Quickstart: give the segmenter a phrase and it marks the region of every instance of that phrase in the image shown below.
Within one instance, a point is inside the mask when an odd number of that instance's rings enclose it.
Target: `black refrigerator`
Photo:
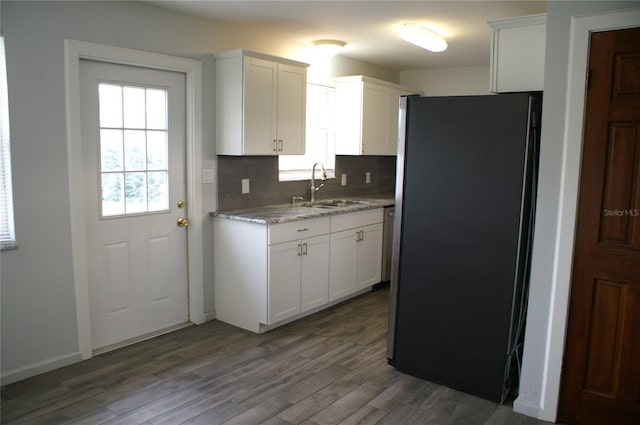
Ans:
[[[389,362],[402,372],[497,402],[502,402],[517,385],[527,303],[530,250],[533,228],[540,122],[541,98],[534,94],[517,93],[499,95],[447,97],[405,97],[401,101],[392,269],[390,296],[391,300],[387,355]]]

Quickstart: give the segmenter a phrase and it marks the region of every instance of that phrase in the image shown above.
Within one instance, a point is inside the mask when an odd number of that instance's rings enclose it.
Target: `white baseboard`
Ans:
[[[54,370],[83,360],[80,352],[71,353],[71,354],[54,357],[37,362],[18,368],[2,372],[0,376],[0,384],[4,386],[40,374]],[[213,310],[205,313],[205,322],[216,319],[216,312]],[[169,331],[173,331],[185,327],[185,323],[171,329],[162,331],[158,335]],[[93,356],[105,351],[109,351],[117,347],[113,346],[105,350],[97,350],[93,352]],[[140,340],[148,339],[148,335]],[[122,345],[127,345],[132,342],[130,341]],[[191,325],[188,322],[186,326]],[[157,336],[155,333],[153,336]]]
[[[519,396],[513,402],[513,411],[533,418],[540,419],[544,419],[540,417],[542,412],[540,407],[538,403],[536,403],[540,400],[526,399],[525,397]]]
[[[204,316],[205,322],[207,322],[215,319],[216,318],[216,314],[215,310],[213,310],[209,312],[205,312]]]
[[[0,379],[1,385],[7,385],[24,379],[81,361],[82,359],[81,353],[79,351],[73,353],[50,358],[37,362],[18,368],[2,372]]]

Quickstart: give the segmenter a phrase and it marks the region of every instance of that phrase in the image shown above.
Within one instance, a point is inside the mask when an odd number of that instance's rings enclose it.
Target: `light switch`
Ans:
[[[365,183],[370,184],[371,182],[371,173],[367,171],[365,175]]]
[[[347,184],[347,174],[342,174],[341,177],[341,184],[342,186],[346,186]]]
[[[250,179],[242,179],[242,194],[246,194],[250,193]]]
[[[205,184],[210,184],[215,183],[215,171],[212,169],[203,169],[202,172],[202,183]]]

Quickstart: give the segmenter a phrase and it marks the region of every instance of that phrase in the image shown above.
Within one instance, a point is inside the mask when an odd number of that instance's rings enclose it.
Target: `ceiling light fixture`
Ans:
[[[342,41],[336,40],[316,40],[312,42],[312,45],[316,54],[321,57],[327,58],[331,57],[335,55],[344,47],[346,43]]]
[[[422,48],[435,52],[440,52],[446,50],[448,46],[446,41],[444,38],[420,24],[415,22],[408,22],[401,25],[398,29],[398,35],[403,39]]]

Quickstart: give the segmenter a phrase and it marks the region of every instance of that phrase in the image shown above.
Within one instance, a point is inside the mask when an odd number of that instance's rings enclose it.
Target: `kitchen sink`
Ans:
[[[361,204],[361,201],[351,200],[336,199],[332,200],[328,200],[316,201],[312,203],[307,203],[302,205],[318,208],[339,208],[344,207]]]

